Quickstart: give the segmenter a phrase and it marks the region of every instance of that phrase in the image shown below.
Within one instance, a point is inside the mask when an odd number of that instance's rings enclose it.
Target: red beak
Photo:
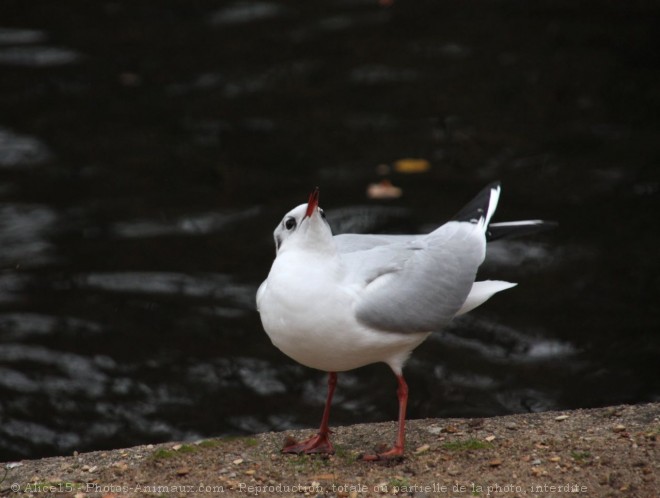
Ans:
[[[315,187],[313,191],[310,194],[308,202],[307,210],[304,218],[310,217],[318,206],[319,202],[319,188]]]

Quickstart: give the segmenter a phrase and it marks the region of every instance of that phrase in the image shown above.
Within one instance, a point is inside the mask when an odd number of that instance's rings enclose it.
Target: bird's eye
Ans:
[[[295,219],[291,217],[290,217],[286,219],[284,225],[287,230],[292,230],[296,227],[296,223],[297,224]]]
[[[319,212],[322,218],[325,219],[326,219],[326,215],[323,209],[319,208]]]

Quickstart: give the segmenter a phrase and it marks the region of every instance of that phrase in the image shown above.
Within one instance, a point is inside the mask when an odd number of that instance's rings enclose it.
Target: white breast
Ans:
[[[344,284],[343,271],[339,259],[315,261],[319,256],[292,250],[277,257],[267,279],[261,286],[257,295],[257,303],[264,329],[276,347],[301,364],[324,371],[345,371],[376,362],[385,362],[395,369],[400,368],[410,352],[426,338],[427,333],[403,334],[373,330],[362,325],[355,318],[354,303],[359,290],[352,286]]]

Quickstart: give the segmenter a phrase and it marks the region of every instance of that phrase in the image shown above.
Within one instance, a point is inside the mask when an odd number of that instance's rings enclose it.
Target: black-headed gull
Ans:
[[[440,330],[454,318],[479,306],[495,294],[517,284],[491,280],[475,282],[477,270],[485,258],[487,240],[507,235],[536,231],[548,227],[548,223],[538,220],[490,224],[500,196],[500,183],[496,182],[485,188],[450,221],[428,234],[418,235],[370,235],[346,234],[334,236],[320,206],[318,188],[311,193],[308,201],[287,213],[274,232],[276,256],[269,274],[257,292],[257,305],[264,328],[275,346],[291,358],[306,366],[329,372],[327,401],[318,434],[303,442],[288,444],[281,451],[289,453],[333,453],[333,448],[329,438],[329,411],[338,373],[377,362],[384,362],[392,369],[398,381],[399,423],[396,442],[388,452],[363,457],[368,460],[403,456],[404,451],[405,417],[408,392],[402,369],[411,352],[425,340],[432,331]]]

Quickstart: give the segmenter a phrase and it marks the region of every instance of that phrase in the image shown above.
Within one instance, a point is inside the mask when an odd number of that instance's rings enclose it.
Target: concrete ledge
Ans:
[[[402,461],[369,463],[358,460],[362,451],[372,452],[377,443],[390,444],[394,438],[395,422],[337,427],[332,437],[337,451],[333,456],[297,456],[280,454],[279,449],[287,436],[303,439],[314,430],[261,434],[249,437],[212,439],[185,443],[170,443],[4,464],[7,474],[0,485],[0,496],[43,496],[47,494],[78,497],[147,496],[323,496],[346,497],[389,496],[442,496],[451,497],[484,496],[515,497],[612,496],[657,497],[660,489],[660,402],[641,405],[515,415],[482,419],[431,419],[410,421],[408,425],[407,455]]]

